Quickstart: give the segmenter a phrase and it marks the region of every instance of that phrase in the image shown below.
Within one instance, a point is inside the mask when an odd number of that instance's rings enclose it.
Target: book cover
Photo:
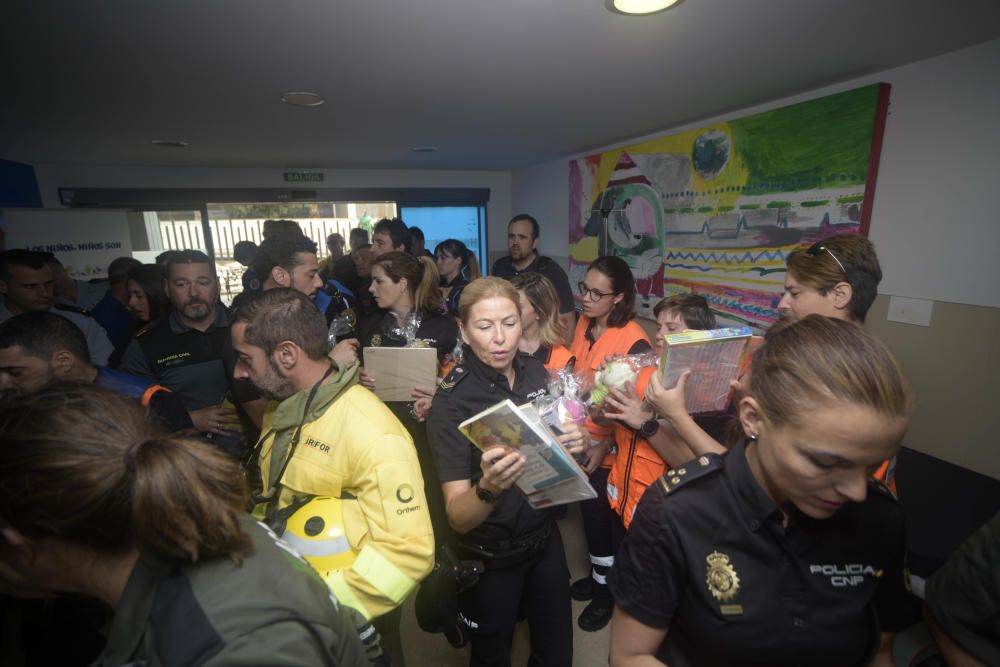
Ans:
[[[685,402],[689,413],[694,414],[723,411],[727,409],[732,391],[730,383],[742,374],[744,367],[744,358],[752,333],[749,326],[708,330],[690,330],[665,336],[664,353],[660,363],[663,386],[673,388],[683,371],[692,370],[685,388]]]
[[[534,508],[570,502],[596,496],[583,472],[541,420],[533,406],[529,404],[520,408],[509,400],[504,400],[461,423],[458,428],[470,441],[483,451],[499,446],[516,449],[526,458],[524,471],[515,483]],[[555,493],[557,486],[562,491]]]

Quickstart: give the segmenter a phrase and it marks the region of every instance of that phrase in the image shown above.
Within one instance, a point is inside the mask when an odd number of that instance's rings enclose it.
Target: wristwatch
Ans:
[[[638,430],[639,434],[644,438],[647,439],[656,434],[659,429],[660,425],[658,420],[654,418],[646,421],[641,424]]]
[[[479,480],[477,480],[474,486],[477,497],[483,502],[491,504],[497,501],[497,495],[482,487]]]

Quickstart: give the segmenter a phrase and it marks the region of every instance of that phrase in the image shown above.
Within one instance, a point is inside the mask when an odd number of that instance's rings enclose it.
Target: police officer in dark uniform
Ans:
[[[459,558],[483,560],[487,569],[472,588],[459,594],[460,621],[472,641],[471,665],[509,665],[512,634],[520,613],[529,620],[532,665],[570,665],[572,661],[572,626],[567,567],[561,539],[552,511],[532,509],[517,490],[510,489],[523,470],[524,460],[518,452],[501,446],[483,453],[470,443],[458,429],[459,423],[506,398],[520,405],[545,393],[548,376],[541,362],[518,351],[520,325],[518,293],[507,281],[493,277],[477,279],[464,289],[458,310],[465,348],[464,361],[445,378],[434,397],[428,431],[444,493],[448,517],[455,532],[454,545]],[[561,438],[572,452],[583,451],[584,431],[574,426]]]
[[[457,343],[458,332],[455,320],[440,311],[441,297],[439,278],[434,262],[428,257],[416,258],[408,253],[393,251],[381,255],[373,261],[371,294],[379,308],[360,322],[357,333],[360,355],[364,364],[363,349],[370,347],[404,347],[410,343],[435,348],[440,368],[447,363]],[[425,491],[437,542],[441,541],[448,529],[441,489],[428,442],[424,413],[416,411],[415,402],[429,405],[435,386],[414,388],[413,401],[386,401],[387,405],[413,438],[425,484]],[[361,383],[370,388],[377,386],[379,379],[362,370]]]
[[[905,429],[910,397],[899,367],[885,347],[854,323],[812,316],[772,332],[754,358],[749,393],[739,404],[740,421],[748,439],[723,456],[709,454],[670,471],[645,492],[608,579],[616,605],[612,628],[611,663],[620,666],[650,655],[671,666],[891,664],[892,634],[914,620],[905,580],[903,515],[893,496],[870,477],[874,467],[897,451]]]

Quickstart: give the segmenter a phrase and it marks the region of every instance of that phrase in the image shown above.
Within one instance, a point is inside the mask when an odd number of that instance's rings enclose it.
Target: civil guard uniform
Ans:
[[[784,515],[752,475],[745,454],[744,443],[723,456],[705,455],[667,473],[644,493],[608,580],[616,605],[644,625],[668,631],[656,657],[670,665],[706,667],[807,665],[811,667],[868,665],[878,649],[881,632],[896,632],[912,621],[904,561],[904,518],[895,498],[877,482],[870,482],[865,502],[847,504],[827,520],[812,519],[793,509],[784,526]]]

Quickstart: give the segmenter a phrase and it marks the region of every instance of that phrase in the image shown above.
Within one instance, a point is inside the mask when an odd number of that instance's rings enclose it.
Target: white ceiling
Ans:
[[[672,10],[647,17],[626,17],[609,12],[601,0],[12,0],[0,8],[0,158],[36,163],[203,166],[517,168],[923,59],[1000,36],[1000,3],[995,0],[686,0]],[[325,95],[327,104],[313,109],[289,107],[278,100],[283,92],[305,90]],[[189,149],[153,147],[152,139],[190,140]],[[416,154],[411,146],[439,145],[439,154]]]

